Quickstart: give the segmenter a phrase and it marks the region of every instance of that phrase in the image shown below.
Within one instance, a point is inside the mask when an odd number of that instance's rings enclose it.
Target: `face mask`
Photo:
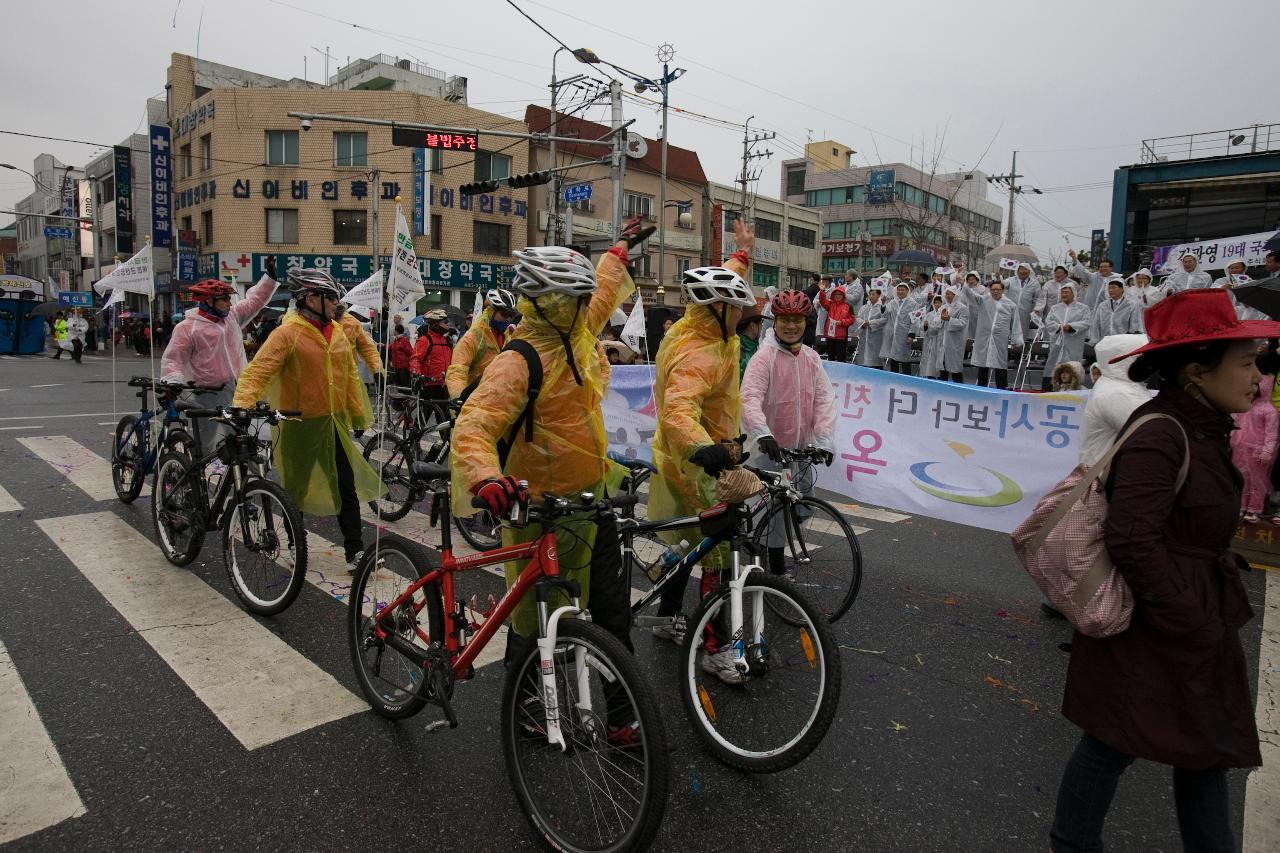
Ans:
[[[218,318],[225,318],[229,312],[228,310],[217,310],[211,303],[201,302],[200,305],[200,309],[205,313]]]
[[[495,332],[502,333],[506,331],[510,324],[510,323],[505,320],[490,318],[489,325]]]

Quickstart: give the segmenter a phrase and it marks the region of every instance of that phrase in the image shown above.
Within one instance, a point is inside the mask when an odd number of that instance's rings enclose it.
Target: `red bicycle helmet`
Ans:
[[[783,290],[774,295],[770,303],[774,316],[783,315],[797,315],[808,316],[812,311],[812,301],[802,290]]]
[[[202,302],[212,302],[215,298],[232,296],[235,292],[233,287],[217,279],[206,279],[191,286],[190,292],[193,297]]]

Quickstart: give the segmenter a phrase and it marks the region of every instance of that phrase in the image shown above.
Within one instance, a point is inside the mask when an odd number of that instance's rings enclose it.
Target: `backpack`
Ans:
[[[1155,413],[1137,418],[1092,468],[1078,466],[1041,499],[1032,512],[1011,535],[1013,548],[1029,575],[1046,598],[1085,636],[1101,638],[1117,635],[1129,627],[1134,605],[1132,592],[1113,564],[1103,542],[1109,504],[1102,484],[1114,455],[1138,428],[1155,419],[1172,419],[1183,436],[1185,455],[1176,480],[1175,495],[1186,483],[1190,462],[1190,445],[1183,425],[1170,415]]]
[[[521,339],[508,340],[500,352],[513,351],[519,352],[525,360],[529,378],[526,405],[514,423],[507,437],[498,441],[496,447],[500,466],[504,471],[511,449],[523,428],[525,441],[531,441],[533,436],[533,406],[540,391],[543,380],[543,368],[536,349],[528,341]],[[479,378],[467,386],[459,395],[458,402],[463,403],[481,382]]]

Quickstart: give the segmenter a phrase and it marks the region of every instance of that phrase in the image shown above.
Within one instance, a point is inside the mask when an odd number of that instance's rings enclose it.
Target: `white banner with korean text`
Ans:
[[[1150,266],[1158,274],[1171,274],[1180,269],[1180,259],[1187,254],[1193,254],[1198,258],[1199,266],[1206,270],[1222,270],[1230,263],[1241,261],[1248,267],[1263,266],[1266,253],[1280,247],[1276,240],[1280,232],[1271,231],[1226,238],[1222,238],[1155,248]]]
[[[843,364],[824,363],[837,399],[836,462],[820,472],[819,487],[857,501],[985,529],[1011,532],[1030,512],[1041,497],[1076,465],[1087,392],[1028,394],[937,381]],[[653,366],[615,366],[603,411],[611,449],[627,457],[650,459],[649,447],[657,424],[652,396]]]

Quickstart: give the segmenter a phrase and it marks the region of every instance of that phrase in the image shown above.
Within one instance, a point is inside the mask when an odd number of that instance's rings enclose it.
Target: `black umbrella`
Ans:
[[[911,249],[905,249],[897,252],[888,258],[888,263],[893,264],[937,266],[937,262],[933,255],[921,250]]]
[[[1253,281],[1249,283],[1235,287],[1231,291],[1238,301],[1250,307],[1257,309],[1272,318],[1280,318],[1280,276],[1272,276],[1267,278]]]
[[[61,311],[69,311],[71,307],[64,304],[58,301],[47,301],[40,304],[29,313],[32,315],[51,315]]]

